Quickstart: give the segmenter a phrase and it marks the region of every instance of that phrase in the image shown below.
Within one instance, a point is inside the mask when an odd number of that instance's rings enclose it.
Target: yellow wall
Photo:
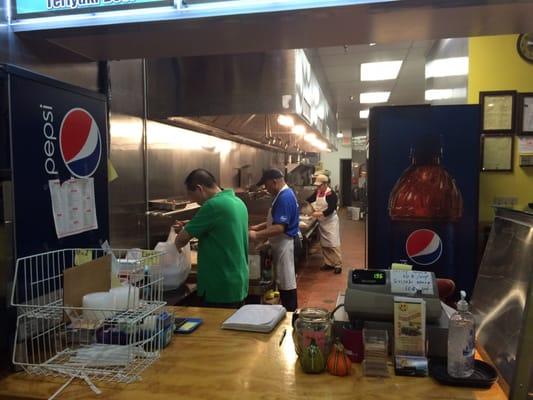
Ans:
[[[479,103],[479,91],[514,90],[521,92],[533,92],[533,64],[528,63],[519,56],[516,50],[517,35],[506,35],[504,36],[496,36],[474,37],[469,39],[469,59],[468,102],[472,104]],[[515,138],[514,167],[513,172],[482,172],[480,178],[480,187],[479,212],[480,222],[485,222],[493,219],[492,205],[494,197],[518,197],[517,207],[523,209],[529,202],[533,202],[533,167],[520,167],[518,153],[518,138]]]

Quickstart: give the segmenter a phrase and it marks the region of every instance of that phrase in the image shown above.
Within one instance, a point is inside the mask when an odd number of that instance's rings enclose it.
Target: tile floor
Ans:
[[[335,307],[336,299],[339,292],[344,292],[347,285],[347,274],[350,269],[355,268],[363,268],[365,256],[365,221],[350,221],[345,211],[341,210],[339,214],[340,219],[341,247],[344,267],[341,274],[334,274],[333,271],[321,271],[320,268],[323,264],[319,243],[315,243],[310,250],[310,254],[307,261],[298,265],[297,270],[298,304],[299,308],[310,307],[319,307],[331,310]]]

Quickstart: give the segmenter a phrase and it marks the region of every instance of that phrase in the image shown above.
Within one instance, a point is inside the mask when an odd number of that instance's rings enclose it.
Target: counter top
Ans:
[[[348,377],[336,377],[325,372],[318,375],[310,375],[303,373],[298,363],[292,341],[289,314],[272,333],[268,334],[221,330],[221,324],[234,310],[200,308],[172,307],[177,316],[201,317],[205,323],[190,335],[175,335],[171,345],[162,351],[161,359],[142,374],[142,381],[137,383],[114,385],[96,382],[97,386],[104,392],[98,397],[83,382],[72,383],[57,399],[78,400],[82,399],[141,400],[181,398],[190,399],[222,400],[240,398],[245,400],[264,399],[322,399],[349,400],[368,399],[378,400],[411,399],[447,400],[453,399],[468,400],[497,400],[507,398],[497,384],[487,390],[479,390],[442,386],[431,378],[396,377],[392,374],[390,378],[367,378],[362,376],[361,366],[357,363]],[[46,399],[67,380],[54,378],[29,377],[23,373],[17,373],[0,380],[0,399]],[[287,333],[280,347],[279,341],[285,328]]]

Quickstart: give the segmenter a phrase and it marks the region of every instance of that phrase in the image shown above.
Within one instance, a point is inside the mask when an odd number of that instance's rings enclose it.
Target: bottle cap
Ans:
[[[464,291],[460,291],[461,300],[459,302],[458,300],[457,307],[458,311],[468,311],[469,307],[469,305],[467,301],[466,300],[466,292]]]
[[[442,149],[441,139],[440,135],[433,132],[431,132],[419,136],[416,144],[414,150],[413,154],[415,158],[418,165],[431,164],[435,164],[435,156],[440,158]]]

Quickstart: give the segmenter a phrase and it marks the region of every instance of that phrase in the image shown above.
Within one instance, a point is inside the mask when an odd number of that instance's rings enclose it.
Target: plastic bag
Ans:
[[[191,253],[189,244],[182,248],[182,252],[178,252],[174,244],[174,239],[176,235],[171,227],[167,242],[158,242],[154,250],[164,253],[161,257],[160,265],[163,278],[163,290],[166,291],[176,289],[184,283],[188,276],[191,270]]]

